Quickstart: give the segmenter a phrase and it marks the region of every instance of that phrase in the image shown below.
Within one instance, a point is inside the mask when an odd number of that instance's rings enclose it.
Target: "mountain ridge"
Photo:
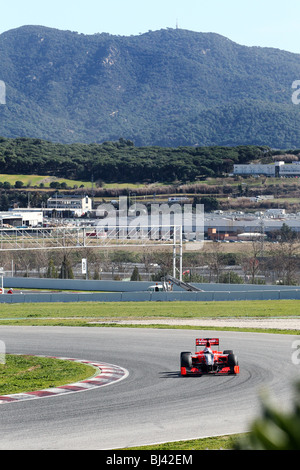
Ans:
[[[0,34],[0,79],[6,83],[6,104],[0,106],[0,135],[7,137],[34,137],[62,143],[115,141],[121,137],[132,140],[137,145],[179,146],[184,145],[267,145],[274,148],[298,148],[300,144],[300,109],[292,103],[292,82],[300,78],[300,55],[278,49],[242,46],[216,33],[199,33],[178,29],[165,29],[134,36],[118,36],[105,33],[87,35],[40,26],[27,25]]]

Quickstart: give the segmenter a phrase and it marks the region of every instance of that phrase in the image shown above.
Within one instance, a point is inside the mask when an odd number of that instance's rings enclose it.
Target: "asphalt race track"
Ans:
[[[103,387],[78,393],[18,402],[0,404],[1,427],[0,449],[110,449],[245,431],[252,420],[260,411],[259,394],[265,387],[274,399],[282,408],[289,404],[293,391],[292,383],[300,376],[300,365],[293,364],[292,357],[294,336],[267,334],[189,330],[122,328],[26,327],[1,326],[0,331],[0,340],[5,342],[7,353],[15,353],[59,356],[103,362],[118,365],[128,370],[129,376],[120,382]],[[207,376],[186,378],[179,375],[179,356],[181,351],[194,350],[194,338],[212,336],[220,338],[220,349],[233,349],[238,356],[241,373],[237,376]]]

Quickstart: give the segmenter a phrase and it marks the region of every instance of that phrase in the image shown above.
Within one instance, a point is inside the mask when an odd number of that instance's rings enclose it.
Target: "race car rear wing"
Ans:
[[[211,346],[212,345],[219,345],[219,338],[196,338],[196,346],[206,346],[207,342],[209,342]]]

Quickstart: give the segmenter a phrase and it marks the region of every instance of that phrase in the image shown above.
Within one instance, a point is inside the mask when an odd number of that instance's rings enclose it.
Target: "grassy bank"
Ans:
[[[250,301],[194,302],[193,301],[163,302],[109,302],[103,303],[99,302],[51,303],[39,303],[1,304],[0,319],[10,317],[35,318],[48,317],[73,318],[86,317],[103,319],[134,318],[196,318],[245,317],[249,318],[258,317],[264,318],[300,316],[299,300],[265,300],[267,301],[256,300]]]
[[[0,364],[0,395],[12,394],[24,392],[32,391],[64,385],[86,379],[94,375],[95,369],[91,366],[84,364],[71,361],[43,357],[39,357],[27,355],[11,355],[7,354],[5,357],[5,364]]]
[[[185,319],[190,319],[249,318],[259,318],[263,319],[274,318],[287,318],[299,316],[299,300],[268,300],[266,301],[239,301],[217,302],[111,302],[104,303],[94,302],[60,303],[2,304],[0,314],[0,324],[53,325],[84,326],[97,326],[97,321],[109,325],[119,326],[116,322],[127,319],[133,326],[136,320],[151,320],[151,325],[156,325],[156,320]],[[290,334],[299,334],[299,331],[289,331]],[[253,329],[247,327],[247,331],[253,331]],[[160,329],[165,326],[159,325]],[[228,329],[223,327],[220,329]]]
[[[235,434],[233,435],[228,435],[220,436],[198,439],[172,442],[154,445],[137,447],[127,448],[125,450],[146,450],[157,451],[162,450],[167,451],[182,450],[186,451],[199,450],[229,450],[233,449],[235,441],[242,435],[238,434]]]

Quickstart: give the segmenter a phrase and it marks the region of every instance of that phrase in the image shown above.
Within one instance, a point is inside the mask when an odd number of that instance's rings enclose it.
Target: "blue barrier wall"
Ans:
[[[146,292],[148,287],[156,283],[152,281],[123,281],[101,280],[81,280],[38,278],[14,277],[4,277],[4,285],[5,289],[11,288],[26,289],[68,290],[77,291],[81,291],[122,292]],[[263,291],[295,290],[300,289],[300,286],[257,285],[253,284],[230,284],[208,283],[193,283],[193,285],[204,291],[228,291],[232,292],[247,291]],[[174,284],[173,291],[180,292],[187,292]]]
[[[92,280],[83,280],[59,279],[37,278],[13,277],[4,277],[4,286],[7,290],[8,288],[29,289],[36,289],[59,290],[96,291],[111,292],[131,292],[146,291],[149,286],[155,284],[154,282],[124,281],[114,281],[106,280],[102,281]]]
[[[289,290],[241,291],[222,291],[192,292],[121,292],[99,293],[50,293],[4,294],[0,295],[0,303],[21,303],[54,302],[80,302],[84,301],[93,302],[118,302],[123,301],[127,302],[142,301],[208,301],[267,300],[294,299],[300,299],[300,289]]]
[[[176,286],[172,292],[150,292],[146,290],[154,282],[139,282],[79,280],[70,280],[35,278],[4,277],[4,288],[25,289],[24,293],[4,294],[0,295],[0,303],[63,302],[72,302],[87,301],[91,302],[148,301],[217,301],[240,300],[268,300],[291,299],[300,299],[300,286],[272,286],[237,284],[193,284],[203,290],[203,292],[188,292]],[[40,289],[49,290],[49,292],[27,292],[26,289]],[[51,290],[59,290],[64,292],[51,292]]]

